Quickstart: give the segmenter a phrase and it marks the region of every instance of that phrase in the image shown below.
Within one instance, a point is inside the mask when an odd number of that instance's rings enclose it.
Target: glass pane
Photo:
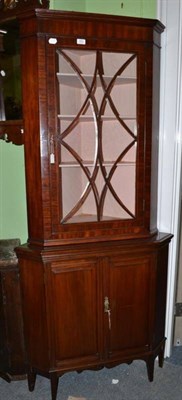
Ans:
[[[59,61],[59,69],[57,75],[57,79],[59,86],[59,96],[58,115],[60,130],[58,141],[60,145],[61,202],[62,210],[61,222],[65,223],[97,221],[102,221],[110,219],[131,219],[135,217],[136,197],[136,172],[137,138],[137,60],[136,54],[94,51],[74,50],[62,50],[57,50]]]
[[[13,20],[12,22],[5,24],[0,24],[0,120],[17,120],[22,118],[21,101],[21,90],[20,67],[20,61],[19,38],[19,34],[18,29],[16,24]]]

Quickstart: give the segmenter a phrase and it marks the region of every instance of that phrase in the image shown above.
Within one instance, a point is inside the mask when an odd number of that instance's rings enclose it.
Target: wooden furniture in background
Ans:
[[[26,10],[38,7],[47,8],[49,7],[49,0],[0,0],[0,52],[1,56],[0,63],[0,139],[6,141],[7,143],[11,142],[16,145],[22,145],[24,141],[23,135],[24,131],[23,124],[21,106],[21,90],[20,67],[20,55],[19,32],[19,26],[16,19],[17,14]]]
[[[26,362],[24,338],[23,327],[22,307],[20,289],[19,271],[18,262],[14,249],[16,246],[20,245],[20,240],[16,239],[10,239],[8,240],[0,240],[0,377],[10,382],[13,380],[24,379],[26,376]]]

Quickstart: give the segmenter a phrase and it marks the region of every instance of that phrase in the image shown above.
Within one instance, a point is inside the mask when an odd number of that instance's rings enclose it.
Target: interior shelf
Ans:
[[[77,116],[78,115],[66,115],[58,114],[58,118],[61,120],[66,120],[70,121],[74,120]],[[79,119],[82,122],[86,122],[93,121],[94,117],[94,115],[81,115],[80,114]],[[101,119],[107,121],[111,121],[116,120],[116,116],[114,114],[113,116],[101,115]],[[132,120],[136,120],[136,117],[127,117],[119,116],[120,119],[128,121]]]
[[[90,87],[91,83],[92,84],[94,76],[92,75],[85,75],[81,74],[79,78],[79,74],[65,73],[57,73],[57,75],[59,83],[64,84],[68,86],[82,88],[84,88],[84,84],[81,78],[82,77]],[[136,83],[136,78],[130,77],[117,76],[115,80],[115,84],[127,84]],[[102,77],[107,85],[109,85],[109,84],[113,78],[113,76],[109,76],[103,75]],[[96,77],[100,79],[100,75],[96,75],[98,76]],[[99,86],[98,83],[100,82],[97,82],[97,86]],[[100,84],[101,86],[101,81]]]
[[[60,169],[61,168],[80,168],[80,164],[75,162],[63,162],[59,164]],[[117,166],[121,167],[126,166],[126,167],[130,166],[134,166],[137,164],[133,161],[123,161],[119,163],[117,163]],[[95,166],[94,160],[93,162],[89,161],[84,161],[86,162],[82,162],[83,166],[86,167],[91,167]],[[102,163],[102,166],[107,167],[112,167],[114,165],[115,161],[107,161]],[[101,164],[97,163],[97,166],[100,167],[100,165]]]
[[[71,223],[76,223],[93,222],[97,222],[97,215],[95,214],[91,214],[86,213],[82,214],[76,215],[71,218]],[[117,220],[121,218],[114,218],[113,216],[103,215],[101,219],[101,221],[108,221]]]

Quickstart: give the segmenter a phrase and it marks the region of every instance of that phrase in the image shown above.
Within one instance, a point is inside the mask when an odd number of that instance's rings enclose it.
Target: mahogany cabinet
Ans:
[[[165,27],[158,21],[154,20],[105,15],[35,9],[30,7],[17,13],[20,36],[21,78],[22,90],[27,202],[29,239],[27,244],[18,248],[17,253],[19,259],[26,344],[29,369],[28,378],[30,391],[34,389],[36,373],[51,379],[52,400],[56,399],[59,376],[68,371],[93,368],[110,367],[123,362],[129,363],[136,359],[146,360],[149,381],[153,379],[154,359],[159,355],[159,366],[163,362],[165,338],[164,334],[168,252],[171,235],[159,233],[157,229],[157,199],[159,108],[160,36]]]

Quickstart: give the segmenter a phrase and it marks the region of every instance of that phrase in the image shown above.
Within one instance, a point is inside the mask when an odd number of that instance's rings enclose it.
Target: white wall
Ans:
[[[167,301],[166,324],[166,334],[167,338],[166,349],[166,356],[170,355],[173,338],[174,310],[176,287],[176,275],[178,260],[179,232],[180,211],[181,173],[182,152],[181,154],[182,130],[182,58],[181,50],[182,40],[182,2],[179,0],[158,0],[158,17],[167,28],[162,36],[161,65],[161,83],[160,140],[159,163],[159,192],[158,215],[158,226],[160,231],[173,233],[174,237],[170,245]]]

